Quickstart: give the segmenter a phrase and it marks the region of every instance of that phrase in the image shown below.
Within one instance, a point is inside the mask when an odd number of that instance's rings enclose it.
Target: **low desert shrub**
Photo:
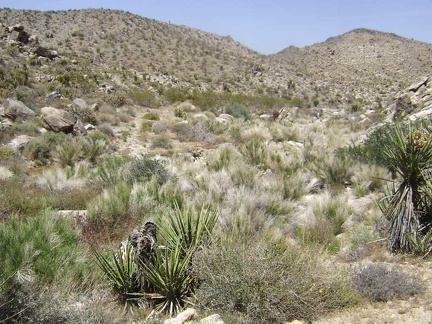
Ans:
[[[156,112],[149,112],[145,113],[142,117],[142,119],[147,120],[155,121],[159,121],[160,119],[159,114]]]
[[[207,160],[206,165],[209,171],[219,171],[225,168],[228,168],[231,163],[237,158],[238,158],[238,154],[234,148],[230,146],[224,146],[210,156],[208,156]]]
[[[242,154],[246,162],[251,165],[259,167],[265,169],[267,167],[268,153],[267,147],[261,140],[257,139],[252,139],[240,147],[239,150]]]
[[[140,132],[147,132],[152,130],[152,128],[153,122],[151,121],[145,120],[141,122],[140,128]]]
[[[51,157],[51,151],[50,147],[46,144],[42,142],[37,141],[33,141],[28,143],[25,147],[23,151],[23,156],[34,161],[36,161],[41,164],[46,164],[50,161]]]
[[[169,180],[170,176],[164,162],[160,160],[155,159],[148,155],[139,155],[131,160],[126,167],[124,176],[126,181],[131,184],[135,182],[147,182],[154,178],[160,185],[164,183]]]
[[[12,157],[14,154],[14,150],[9,146],[3,145],[5,146],[0,146],[0,161],[1,161],[8,158],[8,157]]]
[[[244,314],[249,322],[260,322],[273,323],[297,319],[301,319],[309,321],[328,311],[352,305],[358,301],[358,297],[351,287],[345,275],[334,269],[326,269],[311,251],[301,250],[288,245],[283,240],[267,237],[248,237],[232,234],[211,245],[199,251],[193,259],[193,268],[200,283],[199,287],[195,293],[197,305],[206,308]]]
[[[98,125],[98,130],[102,133],[110,138],[113,138],[115,135],[113,130],[110,124],[106,123],[101,123],[103,124]]]
[[[135,103],[138,105],[146,107],[155,108],[161,105],[157,98],[155,93],[151,90],[144,90],[142,91],[137,91],[132,94]]]
[[[120,107],[126,105],[128,102],[128,98],[126,94],[122,92],[115,92],[111,94],[110,93],[108,100],[108,102],[114,106],[115,107]]]
[[[151,147],[154,148],[159,148],[168,149],[172,148],[171,140],[167,135],[163,134],[159,134],[154,136],[151,142]]]
[[[248,109],[245,105],[238,103],[228,103],[224,108],[224,113],[231,115],[236,118],[242,119],[244,120],[248,120],[250,119],[250,115]]]
[[[183,106],[178,105],[180,106],[178,106],[173,109],[174,115],[176,117],[182,118],[185,119],[187,118],[187,114],[183,107]]]
[[[364,295],[374,301],[387,301],[394,298],[405,298],[416,294],[422,291],[422,284],[418,278],[414,274],[410,275],[404,273],[383,263],[369,263],[360,266],[353,272],[351,280],[356,289]]]

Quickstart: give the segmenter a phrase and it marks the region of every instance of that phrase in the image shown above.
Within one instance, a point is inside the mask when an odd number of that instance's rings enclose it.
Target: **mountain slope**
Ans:
[[[432,71],[432,45],[408,39],[392,34],[365,29],[357,29],[314,45],[298,48],[292,46],[272,55],[261,55],[237,42],[228,36],[220,36],[184,26],[178,26],[146,18],[123,11],[104,9],[49,11],[14,10],[5,8],[0,10],[0,22],[7,26],[22,24],[29,33],[38,36],[42,45],[57,50],[63,58],[76,62],[74,69],[81,67],[82,74],[97,73],[107,76],[105,82],[124,86],[122,79],[139,78],[144,81],[144,86],[154,84],[181,86],[199,89],[208,89],[274,95],[296,100],[297,104],[311,105],[315,104],[347,107],[357,102],[361,107],[376,108],[385,105],[394,95],[416,79]],[[56,73],[45,78],[54,78]]]
[[[311,85],[319,93],[326,93],[330,101],[336,103],[340,101],[357,101],[372,102],[377,98],[386,98],[390,94],[398,91],[420,76],[430,73],[432,69],[432,45],[404,38],[393,34],[365,29],[356,29],[342,35],[330,38],[324,42],[302,48],[289,47],[278,53],[268,57],[270,64],[283,75],[288,75],[294,71],[304,73],[303,84],[308,80],[312,80]]]

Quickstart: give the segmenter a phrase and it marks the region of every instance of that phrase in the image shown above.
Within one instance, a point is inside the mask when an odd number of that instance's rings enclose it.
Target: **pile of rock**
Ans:
[[[13,45],[17,46],[20,52],[47,58],[52,60],[58,57],[58,52],[54,50],[49,49],[39,45],[39,39],[37,35],[31,35],[27,32],[22,24],[17,24],[13,26],[7,26],[1,23],[0,35],[0,39],[6,40],[9,45]]]
[[[432,87],[429,75],[427,75],[410,85],[407,89],[400,93],[395,97],[393,103],[388,107],[389,115],[387,121],[394,120],[395,118],[409,116],[408,119],[415,120],[420,118],[424,118],[432,114]]]

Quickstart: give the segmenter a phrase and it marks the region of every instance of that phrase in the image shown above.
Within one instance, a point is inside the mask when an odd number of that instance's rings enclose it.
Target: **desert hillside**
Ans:
[[[260,55],[227,36],[221,36],[116,10],[96,9],[45,12],[2,8],[0,12],[0,323],[157,323],[242,324],[269,323],[315,324],[334,323],[403,323],[430,324],[432,316],[432,86],[432,45],[377,31],[357,29],[304,48],[289,47],[272,55]]]
[[[56,11],[39,11],[0,9],[0,22],[7,26],[22,24],[27,32],[39,37],[40,44],[59,52],[61,56],[67,58],[88,69],[106,73],[122,70],[131,71],[134,76],[148,81],[177,86],[281,96],[290,99],[296,98],[298,104],[313,105],[313,100],[330,105],[339,106],[357,103],[370,108],[386,105],[389,99],[415,79],[431,72],[430,61],[432,57],[432,45],[404,38],[393,34],[365,29],[357,29],[304,48],[289,47],[273,55],[261,55],[245,47],[228,36],[220,36],[184,26],[179,26],[142,17],[124,11],[99,9]]]

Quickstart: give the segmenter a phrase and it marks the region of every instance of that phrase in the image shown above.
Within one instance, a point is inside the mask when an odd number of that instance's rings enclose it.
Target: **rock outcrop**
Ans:
[[[26,105],[19,101],[11,99],[6,99],[2,106],[0,108],[0,116],[11,120],[14,121],[18,118],[22,118],[24,119],[35,116],[35,112],[26,106]]]
[[[396,118],[408,116],[412,120],[429,116],[432,112],[432,85],[428,74],[412,84],[402,92],[397,94],[392,104],[388,108],[389,114],[388,120],[393,120]]]
[[[56,132],[73,133],[74,131],[74,127],[78,119],[71,113],[52,107],[45,107],[41,109],[41,115],[40,117],[44,127],[52,131]]]

